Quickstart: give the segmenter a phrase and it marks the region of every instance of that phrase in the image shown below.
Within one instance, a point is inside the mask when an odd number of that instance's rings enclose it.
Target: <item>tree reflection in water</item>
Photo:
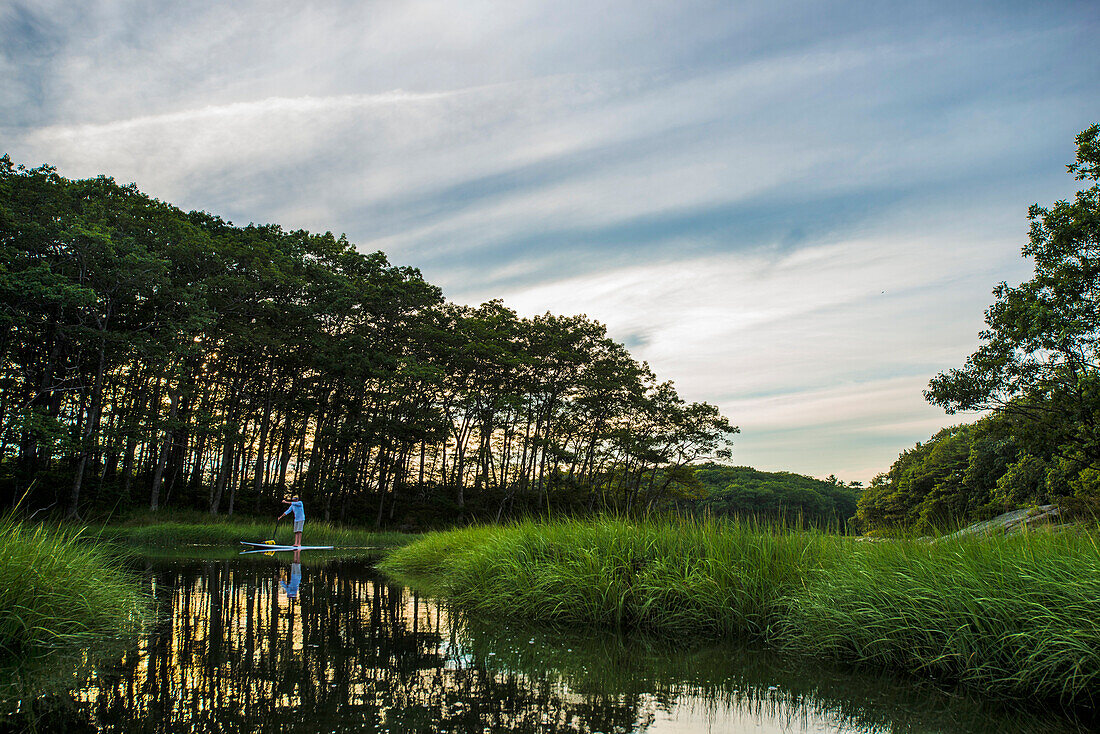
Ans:
[[[70,724],[107,732],[504,732],[659,732],[676,719],[681,731],[732,731],[750,727],[761,731],[1018,731],[1070,729],[1064,721],[1035,721],[1007,713],[990,712],[969,699],[904,682],[840,672],[754,648],[722,646],[696,650],[607,634],[583,634],[509,627],[504,621],[466,620],[449,613],[446,606],[384,582],[365,561],[346,560],[303,565],[298,599],[289,598],[279,582],[287,579],[287,564],[277,559],[153,563],[146,570],[160,613],[160,623],[106,670],[75,691]]]

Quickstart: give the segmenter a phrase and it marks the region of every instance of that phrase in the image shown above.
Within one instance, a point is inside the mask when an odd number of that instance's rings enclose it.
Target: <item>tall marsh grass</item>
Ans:
[[[1008,536],[954,539],[934,544],[911,542],[861,544],[840,563],[815,571],[806,587],[792,594],[779,636],[791,647],[807,653],[946,679],[998,695],[1033,697],[1095,708],[1100,702],[1100,548],[1096,534],[1040,531]]]
[[[430,591],[451,597],[466,608],[528,619],[642,629],[668,633],[734,634],[748,632],[764,635],[781,619],[785,594],[811,571],[832,563],[841,546],[835,538],[818,533],[765,531],[752,524],[686,520],[638,524],[609,518],[589,521],[567,520],[548,523],[524,522],[504,527],[479,527],[432,534],[385,557],[380,568]]]
[[[447,596],[472,613],[577,625],[641,629],[672,635],[751,636],[803,653],[958,682],[998,698],[1056,700],[1069,707],[1095,708],[1100,680],[1100,556],[1096,535],[1084,532],[1034,532],[1004,538],[962,538],[934,544],[910,540],[864,543],[837,535],[767,527],[751,523],[685,519],[640,522],[602,519],[474,528],[431,534],[386,556],[381,569],[430,593]]]
[[[137,579],[123,568],[118,558],[88,540],[81,532],[21,523],[10,518],[0,518],[0,535],[4,540],[4,551],[0,556],[0,652],[16,655],[39,649],[83,645],[95,639],[124,633],[139,626],[146,617],[150,607]]]

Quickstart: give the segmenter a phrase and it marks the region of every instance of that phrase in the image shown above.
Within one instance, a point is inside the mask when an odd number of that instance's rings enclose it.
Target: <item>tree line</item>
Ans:
[[[693,460],[728,454],[728,440],[737,430],[712,404],[687,402],[586,315],[522,318],[498,300],[473,307],[451,303],[414,268],[391,265],[382,252],[360,253],[346,238],[266,225],[237,226],[207,212],[186,212],[105,177],[69,181],[50,167],[26,168],[3,156],[0,170],[0,504],[79,514],[121,509],[177,507],[214,513],[269,512],[274,499],[297,492],[325,519],[374,523],[435,522],[475,516],[488,519],[557,508],[643,510],[680,492]]]
[[[875,478],[861,498],[857,515],[861,528],[941,528],[1031,504],[1058,503],[1065,509],[1093,517],[1100,516],[1100,183],[1100,125],[1093,125],[1077,136],[1077,161],[1067,167],[1076,180],[1094,182],[1069,201],[1060,201],[1047,208],[1035,205],[1029,209],[1030,233],[1022,254],[1035,262],[1033,278],[1015,287],[1002,282],[994,291],[995,302],[987,311],[980,345],[963,366],[932,378],[925,399],[949,412],[986,411],[978,422],[942,429],[928,441],[902,453],[888,472]]]

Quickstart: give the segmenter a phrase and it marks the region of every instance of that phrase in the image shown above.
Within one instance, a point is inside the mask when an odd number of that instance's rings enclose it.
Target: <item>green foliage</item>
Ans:
[[[716,516],[736,516],[804,523],[813,526],[838,528],[846,527],[848,519],[854,516],[861,489],[856,485],[845,485],[837,481],[826,481],[787,472],[762,472],[749,467],[734,467],[711,463],[696,466],[695,475],[703,490],[702,498],[694,502],[684,504]]]
[[[903,452],[886,473],[875,478],[859,499],[856,526],[863,531],[890,529],[930,532],[947,530],[1030,504],[1048,503],[1053,499],[1048,487],[1049,461],[1027,453],[1026,433],[1015,416],[993,415],[972,423],[942,429],[927,441]]]
[[[928,441],[902,453],[885,476],[877,477],[860,499],[857,517],[861,528],[865,529],[945,526],[967,517],[983,507],[989,498],[989,487],[974,486],[967,482],[970,453],[974,431],[973,427],[964,425],[941,430]],[[977,497],[980,505],[972,509],[965,505]]]
[[[1100,469],[1100,197],[1100,183],[1077,192],[1073,201],[1059,201],[1048,209],[1035,205],[1029,209],[1030,238],[1022,253],[1034,260],[1034,277],[1014,288],[1002,283],[995,290],[996,302],[986,311],[986,328],[981,334],[982,344],[963,367],[935,376],[925,394],[928,400],[952,413],[962,410],[988,410],[1014,420],[1029,457],[1013,468],[1000,494],[1013,500],[1045,493],[1056,497],[1069,495],[1072,478],[1083,469]],[[1078,180],[1100,180],[1100,125],[1093,125],[1078,136],[1077,162],[1068,167]],[[1049,468],[1058,463],[1057,471],[1043,471],[1044,464]]]
[[[11,655],[49,648],[71,647],[109,636],[116,636],[138,628],[149,618],[150,601],[137,580],[123,568],[117,557],[95,543],[81,530],[53,529],[46,526],[25,524],[8,517],[0,520],[0,534],[4,539],[4,552],[0,556],[0,650]]]
[[[1031,504],[1057,503],[1084,516],[1100,508],[1100,500],[1091,479],[1100,466],[1100,183],[1078,192],[1073,201],[1059,201],[1049,208],[1030,207],[1031,234],[1022,254],[1034,260],[1034,277],[1014,288],[1002,283],[993,291],[997,301],[988,309],[980,347],[963,366],[933,377],[924,397],[949,411],[989,410],[991,415],[973,424],[944,429],[927,441],[901,454],[888,473],[876,479],[860,499],[857,524],[864,530],[901,529],[942,529]],[[1068,167],[1078,180],[1098,181],[1100,126],[1094,125],[1078,136],[1077,162]]]
[[[1068,707],[1095,707],[1100,665],[1100,537],[1084,532],[1040,532],[992,539],[963,538],[935,544],[916,541],[859,542],[851,538],[737,522],[667,520],[640,523],[603,519],[471,528],[429,535],[388,555],[380,568],[429,592],[448,596],[471,615],[545,621],[569,625],[651,630],[677,638],[751,635],[804,653],[962,683],[994,698],[1056,701]]]

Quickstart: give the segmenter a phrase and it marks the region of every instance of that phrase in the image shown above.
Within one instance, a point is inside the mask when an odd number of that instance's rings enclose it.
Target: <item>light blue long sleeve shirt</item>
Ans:
[[[283,514],[283,516],[293,512],[295,522],[305,521],[304,507],[302,501],[296,501],[291,503],[287,509]]]

